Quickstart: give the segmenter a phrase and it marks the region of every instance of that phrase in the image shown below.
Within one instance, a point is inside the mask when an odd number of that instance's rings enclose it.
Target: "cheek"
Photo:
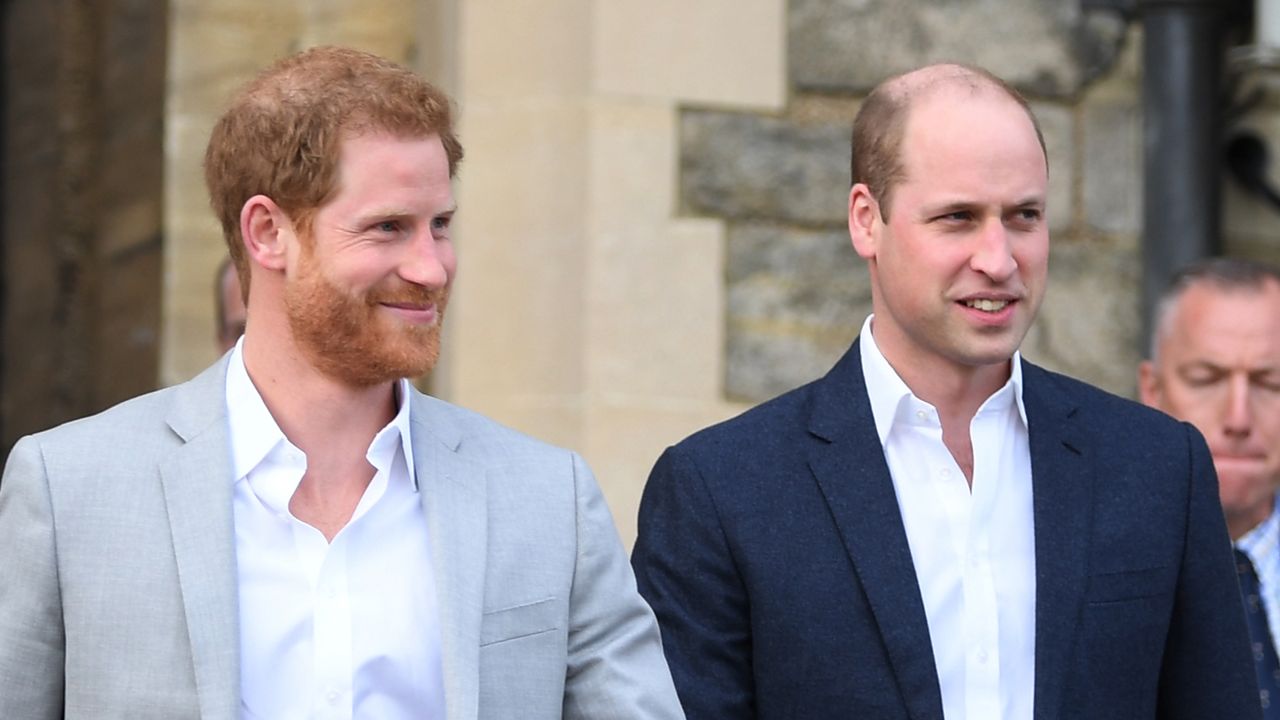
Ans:
[[[1014,249],[1013,254],[1018,266],[1025,277],[1045,278],[1047,274],[1049,255],[1048,238],[1044,237],[1031,239]]]

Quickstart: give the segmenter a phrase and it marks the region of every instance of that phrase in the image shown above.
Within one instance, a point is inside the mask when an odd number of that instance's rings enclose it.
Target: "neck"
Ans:
[[[966,427],[983,403],[1006,383],[1011,375],[1012,367],[1011,360],[989,365],[963,366],[943,361],[932,361],[897,356],[892,347],[887,347],[877,335],[876,342],[882,355],[915,396],[935,407],[942,418],[962,422]]]
[[[1267,503],[1251,509],[1246,512],[1226,512],[1226,519],[1228,531],[1232,541],[1236,542],[1267,520],[1273,510],[1274,498],[1269,498]]]
[[[362,461],[374,436],[394,417],[396,410],[393,382],[389,382],[370,387],[352,387],[323,374],[314,368],[292,341],[282,342],[281,338],[292,338],[286,331],[275,335],[268,341],[246,332],[243,348],[245,366],[250,378],[284,435],[307,455],[309,468],[326,467],[358,459]]]

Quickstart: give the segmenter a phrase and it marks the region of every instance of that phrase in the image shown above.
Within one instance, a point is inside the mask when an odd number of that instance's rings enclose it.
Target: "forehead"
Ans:
[[[968,168],[984,172],[997,171],[998,176],[987,176],[991,180],[1000,179],[1012,171],[1017,170],[1024,180],[1039,179],[1047,183],[1047,163],[1034,124],[1023,106],[995,87],[947,84],[928,88],[912,99],[907,110],[900,153],[904,172],[908,181],[936,178],[940,171]]]
[[[1214,357],[1227,357],[1244,354],[1272,364],[1280,361],[1280,283],[1268,281],[1260,288],[1221,288],[1208,283],[1197,283],[1186,289],[1173,307],[1161,350],[1177,354],[1182,352]]]
[[[447,155],[439,136],[435,134],[417,137],[375,132],[345,135],[340,141],[335,190],[326,207],[383,200],[392,204],[405,204],[409,199],[434,205],[452,203],[452,186]]]

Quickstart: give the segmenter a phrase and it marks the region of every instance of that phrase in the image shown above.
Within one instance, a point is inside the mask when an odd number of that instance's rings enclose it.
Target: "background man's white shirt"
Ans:
[[[1258,577],[1261,598],[1274,648],[1280,649],[1280,497],[1278,497],[1268,518],[1237,540],[1234,545],[1248,556]]]

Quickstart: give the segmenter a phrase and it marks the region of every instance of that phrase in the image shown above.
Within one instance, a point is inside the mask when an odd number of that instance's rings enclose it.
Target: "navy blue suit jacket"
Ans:
[[[690,720],[745,718],[928,720],[942,718],[941,698],[923,605],[894,489],[875,429],[856,344],[826,376],[670,447],[656,463],[643,494],[633,563],[641,591],[656,612],[678,691]],[[1260,717],[1254,673],[1232,557],[1208,447],[1192,426],[1025,362],[1023,395],[1028,421],[1032,468],[1036,569],[1035,720],[1252,719]]]

